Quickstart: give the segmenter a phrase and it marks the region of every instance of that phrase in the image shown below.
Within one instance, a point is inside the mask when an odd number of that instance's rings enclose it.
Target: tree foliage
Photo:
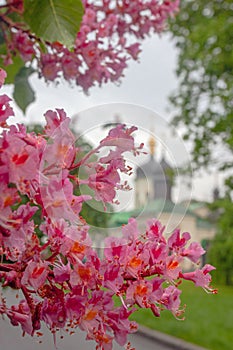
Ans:
[[[184,138],[191,141],[193,158],[196,168],[214,163],[219,168],[225,169],[232,166],[233,136],[233,17],[233,5],[231,0],[204,1],[200,0],[181,0],[180,12],[171,23],[170,29],[178,51],[178,64],[176,72],[179,79],[179,89],[171,96],[171,101],[176,111],[174,121],[175,125],[184,125]],[[224,149],[224,156],[221,155]]]

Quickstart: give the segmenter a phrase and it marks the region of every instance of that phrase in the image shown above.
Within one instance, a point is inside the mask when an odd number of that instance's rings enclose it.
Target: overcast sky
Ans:
[[[99,126],[107,121],[113,121],[116,115],[120,117],[121,121],[138,126],[140,131],[137,138],[139,143],[141,137],[146,146],[152,129],[157,139],[157,154],[159,159],[163,148],[167,158],[174,167],[179,166],[183,161],[187,162],[189,158],[189,151],[175,132],[169,129],[168,123],[172,115],[172,110],[168,111],[168,96],[177,86],[177,80],[175,76],[176,60],[176,50],[166,34],[160,37],[156,36],[146,40],[143,44],[139,62],[131,62],[120,85],[108,84],[100,88],[96,87],[91,89],[88,97],[77,86],[71,88],[68,83],[63,83],[55,87],[51,84],[47,85],[43,80],[39,80],[36,76],[30,80],[36,93],[37,100],[27,109],[27,118],[17,109],[17,121],[24,121],[37,122],[43,119],[44,112],[49,109],[64,108],[69,117],[79,116],[74,120],[78,130],[84,132],[87,137],[94,142],[98,136],[105,135]],[[175,196],[178,201],[191,196],[196,199],[211,201],[213,188],[217,182],[221,183],[223,179],[212,174],[198,174],[192,181],[192,192],[190,189],[184,190],[182,180],[175,190]],[[142,164],[147,158],[137,159],[136,164]],[[4,88],[6,92],[10,93],[12,88]]]

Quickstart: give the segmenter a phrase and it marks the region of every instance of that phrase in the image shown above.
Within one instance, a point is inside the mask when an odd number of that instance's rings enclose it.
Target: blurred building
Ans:
[[[111,214],[110,227],[118,227],[127,223],[129,218],[133,217],[137,218],[139,226],[143,233],[147,221],[152,218],[158,218],[166,227],[165,231],[168,236],[175,228],[179,228],[183,232],[187,231],[190,232],[192,241],[197,241],[203,244],[213,238],[216,232],[215,226],[210,219],[210,212],[206,202],[190,201],[184,201],[176,204],[173,200],[173,190],[175,178],[173,169],[166,159],[165,154],[162,155],[160,160],[156,159],[155,154],[155,140],[151,137],[149,141],[150,151],[150,157],[148,161],[141,166],[137,168],[135,182],[135,207],[133,210],[116,213]],[[215,188],[215,197],[217,192]]]
[[[135,191],[136,189],[135,200],[135,207],[138,208],[145,205],[149,202],[156,200],[161,200],[172,201],[172,192],[173,174],[173,170],[169,164],[165,161],[165,155],[162,155],[162,158],[160,162],[155,158],[155,141],[152,136],[149,141],[150,151],[150,158],[148,162],[137,168],[136,172]]]

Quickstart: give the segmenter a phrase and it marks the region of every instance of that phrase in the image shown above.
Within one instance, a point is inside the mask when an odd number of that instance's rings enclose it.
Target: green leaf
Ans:
[[[25,67],[22,67],[15,77],[14,89],[13,96],[15,101],[21,110],[25,113],[26,110],[30,103],[34,102],[35,98],[35,94],[29,83],[28,79],[30,75],[34,72],[34,69],[30,67],[29,68]]]
[[[79,29],[82,18],[84,12],[82,2],[81,0],[24,0],[24,18],[30,29],[33,32],[41,39],[51,42],[58,41],[69,48],[73,47],[76,35]]]
[[[14,84],[15,76],[24,65],[24,62],[19,55],[15,56],[12,56],[12,59],[13,63],[9,65],[6,66],[4,63],[4,58],[3,58],[7,53],[7,51],[5,43],[4,44],[0,44],[0,67],[4,69],[6,71],[7,75],[7,77],[5,81],[6,84]]]
[[[13,58],[13,64],[7,66],[3,65],[3,63],[1,59],[0,60],[0,66],[6,71],[7,75],[5,82],[5,84],[14,84],[15,82],[15,78],[19,71],[24,67],[24,63],[19,56],[17,56]]]
[[[6,84],[14,84],[16,75],[17,75],[21,68],[22,69],[24,67],[24,63],[20,57],[18,56],[17,56],[13,58],[13,64],[9,65],[4,67],[4,69],[7,73],[7,77],[5,81]]]

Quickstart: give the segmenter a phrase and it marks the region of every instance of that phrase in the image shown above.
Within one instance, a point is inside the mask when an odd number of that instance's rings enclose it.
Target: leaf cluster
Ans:
[[[172,104],[176,111],[173,124],[184,126],[184,139],[191,141],[193,161],[196,167],[207,166],[214,163],[220,168],[231,167],[233,146],[233,40],[233,5],[231,0],[206,1],[198,0],[182,0],[180,12],[170,24],[170,30],[178,51],[178,64],[176,73],[179,80],[178,90],[173,93],[170,99]],[[219,155],[223,150],[227,153],[224,159],[220,159]]]

